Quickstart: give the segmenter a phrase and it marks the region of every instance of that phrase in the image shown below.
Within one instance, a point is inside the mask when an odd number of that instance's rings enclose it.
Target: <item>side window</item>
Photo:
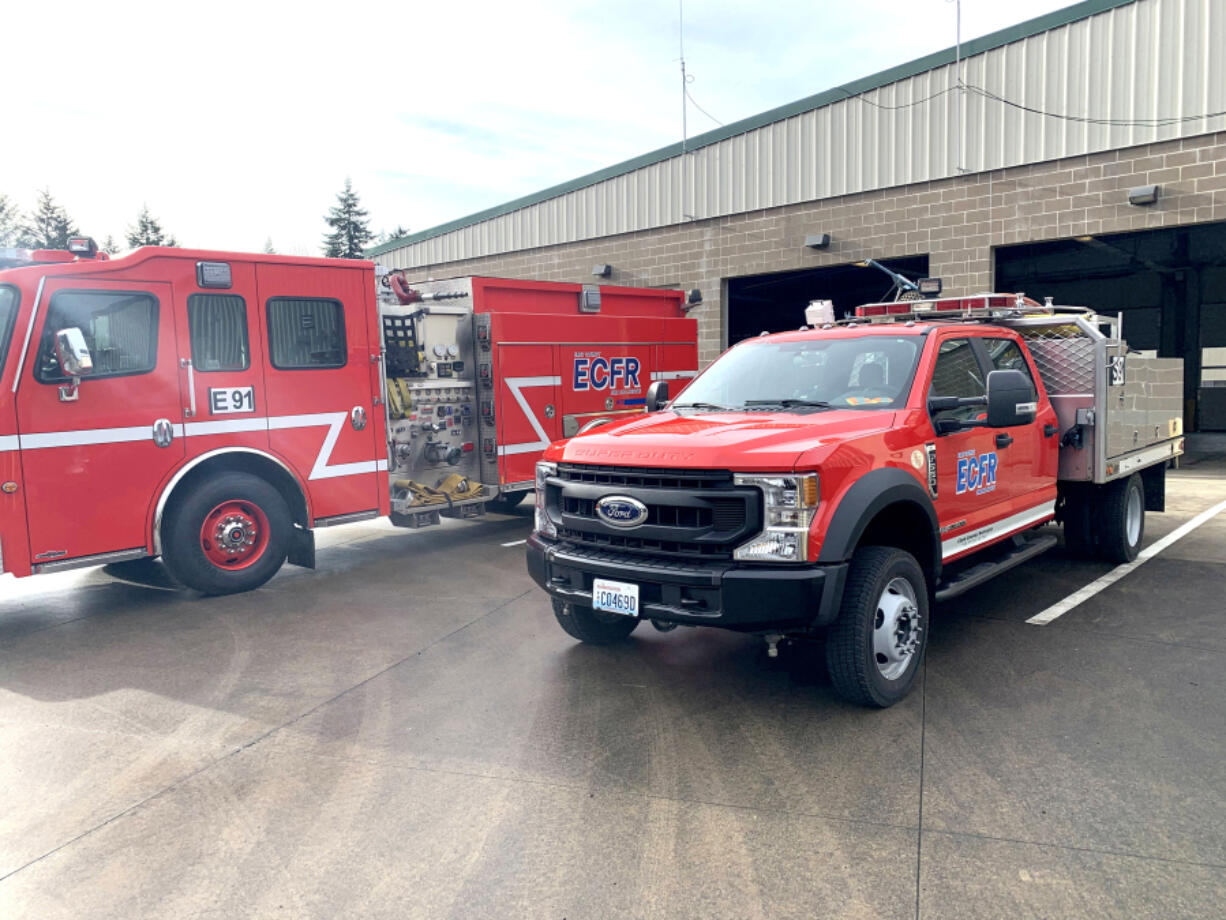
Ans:
[[[346,362],[346,339],[342,304],[337,300],[312,298],[272,298],[267,303],[271,362],[276,369],[310,369],[343,367]]]
[[[36,379],[43,383],[62,383],[68,379],[60,369],[55,352],[55,333],[72,326],[81,329],[94,364],[90,379],[141,374],[151,372],[156,364],[158,305],[156,298],[149,293],[64,290],[55,293],[51,300],[34,370]]]
[[[984,397],[986,393],[983,375],[970,340],[965,338],[948,339],[940,345],[928,397]],[[976,418],[985,411],[985,407],[972,405],[936,412],[933,416],[934,422],[943,419],[955,419],[964,420]]]
[[[242,297],[234,295],[206,294],[191,294],[187,301],[190,340],[193,365],[197,371],[205,372],[246,370],[250,365],[249,342],[245,303]]]
[[[987,338],[983,341],[987,348],[994,370],[1013,369],[1023,372],[1030,381],[1032,392],[1037,393],[1029,366],[1023,353],[1017,343],[1010,339],[998,338]]]

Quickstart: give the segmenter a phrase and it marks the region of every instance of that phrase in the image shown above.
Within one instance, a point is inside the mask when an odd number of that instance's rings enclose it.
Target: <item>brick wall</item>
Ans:
[[[721,351],[723,339],[722,279],[840,264],[867,257],[882,258],[929,254],[931,275],[943,277],[946,293],[957,294],[989,290],[992,285],[992,248],[1001,245],[1226,220],[1226,132],[1201,136],[712,219],[648,231],[410,269],[410,279],[441,278],[473,274],[593,283],[592,266],[606,263],[614,266],[611,278],[600,283],[700,288],[705,302],[691,314],[699,319],[701,361],[705,365]],[[1127,204],[1127,189],[1152,183],[1162,186],[1156,205],[1139,207]],[[816,252],[803,246],[804,235],[817,232],[832,234],[830,249]]]

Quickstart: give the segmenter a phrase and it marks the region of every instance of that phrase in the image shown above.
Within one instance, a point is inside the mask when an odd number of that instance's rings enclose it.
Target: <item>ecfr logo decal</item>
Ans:
[[[633,357],[587,357],[575,356],[574,361],[573,383],[575,391],[615,389],[623,387],[639,388],[640,361]]]
[[[957,460],[956,494],[970,492],[982,495],[993,491],[996,487],[996,474],[998,459],[995,451],[976,455],[974,450],[959,453]]]

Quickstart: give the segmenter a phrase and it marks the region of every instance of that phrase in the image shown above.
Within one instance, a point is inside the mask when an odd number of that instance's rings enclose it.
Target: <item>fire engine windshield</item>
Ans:
[[[0,285],[0,372],[4,368],[14,321],[18,303],[18,293],[17,289],[8,285]]]
[[[780,409],[804,411],[839,408],[876,409],[898,408],[906,400],[922,340],[915,336],[892,337],[877,335],[849,338],[748,342],[729,350],[678,396],[670,408],[704,410],[733,409]]]

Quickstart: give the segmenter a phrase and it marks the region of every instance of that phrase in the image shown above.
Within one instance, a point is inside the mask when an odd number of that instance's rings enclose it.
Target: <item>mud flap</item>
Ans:
[[[315,553],[315,543],[313,531],[295,524],[290,539],[287,560],[290,564],[311,569],[316,568]]]

